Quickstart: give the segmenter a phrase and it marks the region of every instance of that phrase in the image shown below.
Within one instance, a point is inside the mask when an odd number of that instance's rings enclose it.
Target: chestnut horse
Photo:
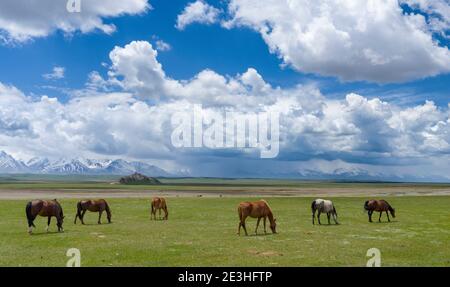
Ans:
[[[167,220],[168,220],[168,210],[165,198],[155,197],[152,199],[151,206],[151,219],[153,219],[153,216],[156,221],[156,212],[158,209],[159,213],[159,219],[161,219],[161,210],[163,210],[165,214],[164,218],[162,219]]]
[[[80,219],[82,224],[84,225],[85,224],[83,219],[86,212],[86,211],[95,212],[99,212],[98,223],[99,224],[101,224],[101,217],[103,212],[106,211],[107,215],[108,222],[111,223],[111,211],[107,203],[104,199],[100,199],[96,200],[83,200],[78,202],[77,205],[77,211],[74,222],[75,225],[78,217]]]
[[[238,207],[238,212],[240,220],[238,230],[238,235],[240,235],[241,226],[244,230],[247,237],[248,235],[245,223],[247,217],[257,218],[257,223],[255,233],[256,235],[258,229],[261,218],[263,218],[264,228],[264,233],[266,233],[266,218],[268,218],[270,222],[270,228],[275,235],[276,231],[276,220],[273,215],[272,211],[268,204],[265,200],[260,200],[255,202],[241,202]]]
[[[383,212],[386,212],[387,217],[389,222],[390,222],[389,213],[389,211],[394,218],[395,218],[395,209],[391,207],[389,203],[387,201],[383,200],[367,200],[364,205],[364,209],[368,212],[369,220],[369,222],[372,222],[372,215],[374,211],[380,212],[379,221],[380,223],[381,221],[381,217]]]
[[[54,200],[34,200],[27,203],[26,208],[26,215],[28,222],[28,231],[30,235],[32,232],[32,228],[37,226],[34,225],[34,221],[37,215],[44,217],[48,217],[48,223],[46,229],[47,233],[48,231],[52,216],[56,217],[57,221],[58,232],[64,231],[62,226],[64,217],[62,208],[55,198]]]

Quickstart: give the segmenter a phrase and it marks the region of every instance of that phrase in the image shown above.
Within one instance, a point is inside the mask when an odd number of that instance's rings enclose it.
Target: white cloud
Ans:
[[[57,66],[53,67],[53,68],[51,73],[45,74],[42,76],[46,79],[51,80],[56,80],[61,79],[65,77],[65,68],[63,67]]]
[[[158,40],[154,43],[156,44],[156,48],[157,50],[162,52],[171,50],[171,45],[162,40]]]
[[[77,155],[82,156],[135,158],[140,159],[156,159],[170,161],[172,165],[187,168],[199,175],[217,175],[221,171],[231,175],[242,174],[243,170],[257,172],[269,171],[273,174],[303,169],[312,161],[325,172],[339,160],[341,168],[371,166],[374,172],[384,170],[391,172],[428,175],[432,173],[444,176],[450,152],[450,107],[440,108],[431,102],[406,108],[375,98],[371,99],[355,94],[348,94],[344,100],[328,100],[316,87],[309,85],[290,88],[273,87],[253,68],[235,76],[223,76],[211,70],[204,70],[191,79],[177,80],[167,77],[157,58],[157,53],[149,42],[132,42],[124,47],[115,47],[110,54],[111,64],[109,75],[105,80],[98,72],[91,72],[86,90],[65,103],[46,96],[37,99],[25,95],[17,88],[0,84],[0,149],[17,154],[53,156]],[[191,150],[174,149],[170,141],[171,130],[170,117],[176,111],[189,111],[192,104],[201,103],[207,112],[222,111],[226,108],[243,112],[256,112],[270,109],[280,112],[280,157],[272,161],[256,161],[251,154],[241,151],[226,151],[202,149]],[[119,86],[120,92],[111,92]],[[440,166],[434,170],[429,166]],[[415,168],[416,165],[428,168]]]
[[[189,3],[184,9],[181,14],[179,14],[177,18],[176,29],[183,30],[187,26],[193,23],[213,24],[213,23],[217,22],[219,14],[220,14],[220,10],[208,4],[202,0],[198,0],[195,2]]]
[[[249,27],[260,33],[272,53],[276,53],[285,63],[302,72],[336,77],[345,81],[355,81],[360,80],[383,83],[408,81],[450,72],[450,53],[447,47],[440,46],[431,36],[436,29],[448,28],[448,5],[440,1],[435,2],[414,0],[402,2],[415,3],[427,11],[438,11],[444,20],[427,22],[424,16],[417,14],[404,14],[397,0],[370,0],[366,1],[346,0],[341,1],[325,0],[301,0],[297,1],[281,0],[231,0],[228,7],[229,20],[223,22],[223,26],[229,28],[242,26]]]
[[[23,42],[34,38],[47,36],[56,30],[60,30],[66,33],[71,34],[78,31],[82,33],[87,33],[95,30],[99,30],[110,35],[117,28],[112,24],[108,24],[104,23],[103,19],[117,17],[128,14],[133,15],[146,12],[150,7],[147,0],[107,0],[109,1],[96,0],[82,1],[82,9],[80,13],[69,13],[66,8],[67,0],[30,0],[28,1],[21,0],[17,1],[0,1],[0,40],[7,42]]]
[[[420,10],[428,15],[428,22],[430,29],[434,32],[438,33],[445,38],[449,38],[450,20],[450,6],[448,0],[401,0],[400,3],[405,4],[415,9],[419,9]]]

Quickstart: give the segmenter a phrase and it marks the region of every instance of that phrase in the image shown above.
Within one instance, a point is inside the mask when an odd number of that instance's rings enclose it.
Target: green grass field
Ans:
[[[81,266],[365,266],[368,259],[365,254],[369,248],[378,248],[381,252],[382,266],[450,266],[450,196],[417,197],[394,197],[386,198],[397,209],[397,218],[391,223],[368,223],[367,216],[363,211],[364,198],[352,197],[332,198],[337,208],[341,225],[311,225],[310,204],[311,198],[288,198],[276,197],[268,199],[277,219],[279,233],[275,235],[263,235],[262,224],[259,237],[253,235],[256,219],[249,219],[247,225],[252,236],[236,236],[238,221],[236,205],[248,198],[168,198],[170,215],[168,221],[149,221],[149,199],[109,199],[113,214],[113,224],[96,225],[97,214],[87,213],[85,219],[87,226],[73,224],[76,200],[60,199],[65,213],[64,233],[57,233],[54,219],[49,233],[45,232],[46,218],[38,218],[35,222],[37,228],[31,236],[26,233],[27,226],[24,212],[26,201],[0,200],[0,266],[65,266],[67,260],[66,251],[70,248],[78,248],[81,252]],[[326,223],[326,215],[321,220]]]

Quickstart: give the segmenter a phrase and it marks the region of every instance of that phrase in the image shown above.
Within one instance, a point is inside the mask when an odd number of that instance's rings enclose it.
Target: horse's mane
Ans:
[[[395,209],[386,201],[385,201],[388,207],[389,211],[391,211],[391,212]]]
[[[273,213],[271,208],[267,201],[263,199],[259,200],[263,202],[266,204],[268,210],[269,216],[272,216],[273,218]]]
[[[260,201],[264,202],[267,206],[270,210],[271,209],[268,203],[265,199],[261,199]]]

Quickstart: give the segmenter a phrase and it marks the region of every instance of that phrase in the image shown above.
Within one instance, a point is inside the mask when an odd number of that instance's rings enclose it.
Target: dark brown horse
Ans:
[[[387,201],[383,200],[367,200],[364,205],[364,209],[368,212],[369,220],[369,222],[372,222],[372,215],[374,211],[376,211],[380,213],[379,220],[380,223],[381,221],[381,217],[383,212],[386,212],[387,217],[389,222],[390,222],[389,213],[389,211],[394,218],[395,218],[395,209],[391,207],[389,203]]]
[[[31,235],[33,226],[35,228],[34,221],[37,215],[44,217],[48,217],[48,223],[46,229],[47,233],[51,222],[51,217],[56,217],[57,221],[58,232],[64,231],[62,226],[64,217],[62,208],[56,199],[53,200],[34,200],[27,203],[26,208],[26,214],[28,222],[28,231]]]
[[[254,202],[243,202],[239,204],[238,209],[239,218],[240,220],[238,230],[238,236],[242,226],[246,235],[248,235],[245,223],[247,217],[257,218],[257,223],[255,233],[256,235],[258,229],[261,218],[263,218],[264,228],[264,233],[266,233],[266,218],[268,218],[270,223],[270,227],[273,233],[276,234],[276,220],[273,215],[272,211],[268,204],[265,200],[261,200]]]
[[[165,214],[164,218],[162,219],[167,220],[168,220],[168,210],[165,198],[156,197],[152,199],[151,206],[151,219],[153,219],[153,217],[156,221],[156,215],[157,209],[159,212],[159,219],[161,219],[161,210],[163,210]]]
[[[78,217],[81,221],[83,225],[85,224],[83,219],[86,212],[87,211],[94,212],[98,212],[99,214],[98,220],[98,224],[101,224],[101,217],[103,212],[106,211],[107,215],[108,222],[111,223],[111,211],[107,203],[104,199],[100,199],[96,200],[83,200],[78,202],[77,205],[77,211],[74,222],[75,225]]]

